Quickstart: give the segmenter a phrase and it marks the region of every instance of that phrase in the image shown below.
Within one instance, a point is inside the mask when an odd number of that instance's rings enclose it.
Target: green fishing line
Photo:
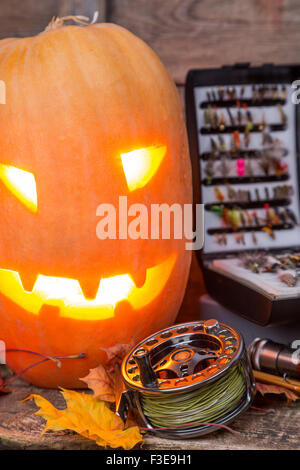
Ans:
[[[240,363],[230,369],[227,374],[214,382],[198,389],[187,392],[182,392],[166,394],[154,394],[144,393],[140,395],[140,400],[143,411],[146,417],[154,427],[166,427],[175,426],[181,424],[192,424],[198,422],[212,423],[223,417],[228,413],[233,410],[242,399],[247,387],[243,370]]]

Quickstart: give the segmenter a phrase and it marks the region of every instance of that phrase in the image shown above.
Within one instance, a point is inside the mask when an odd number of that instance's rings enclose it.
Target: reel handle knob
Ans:
[[[135,352],[133,356],[139,368],[140,374],[140,378],[142,385],[148,388],[157,387],[158,383],[155,373],[151,365],[149,351],[144,348],[140,348]]]
[[[211,333],[212,332],[219,327],[219,324],[217,320],[213,319],[209,319],[209,320],[204,321],[205,328],[207,333]]]

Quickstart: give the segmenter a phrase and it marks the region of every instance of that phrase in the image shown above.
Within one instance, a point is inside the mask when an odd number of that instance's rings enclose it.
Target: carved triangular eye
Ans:
[[[0,179],[4,184],[12,193],[15,197],[23,203],[29,210],[33,212],[37,212],[37,194],[35,177],[33,173],[8,165],[0,164]]]
[[[129,190],[132,191],[145,186],[152,178],[157,171],[166,153],[166,146],[152,146],[145,148],[138,149],[127,153],[121,154],[121,159],[127,183]]]

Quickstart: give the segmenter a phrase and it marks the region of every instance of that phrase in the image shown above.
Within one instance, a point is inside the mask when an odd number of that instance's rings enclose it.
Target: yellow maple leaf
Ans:
[[[48,430],[60,431],[63,430],[72,430],[85,437],[95,441],[99,446],[116,448],[121,447],[127,450],[133,448],[137,443],[143,441],[138,426],[133,426],[126,429],[121,418],[114,413],[104,401],[95,398],[91,395],[70,390],[62,389],[62,393],[66,402],[66,408],[62,410],[58,410],[47,400],[43,396],[32,394],[23,401],[33,398],[36,404],[40,409],[35,413],[46,420],[46,424],[42,433]]]

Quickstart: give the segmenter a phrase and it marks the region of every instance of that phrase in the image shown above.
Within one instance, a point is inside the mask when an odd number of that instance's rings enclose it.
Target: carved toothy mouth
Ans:
[[[151,268],[147,269],[145,282],[142,287],[137,287],[129,274],[125,274],[101,279],[96,297],[92,300],[87,300],[84,295],[79,282],[75,279],[47,276],[39,274],[31,292],[25,290],[18,272],[4,269],[0,269],[0,292],[12,301],[30,313],[38,315],[42,307],[46,305],[60,307],[60,316],[80,320],[100,320],[113,317],[117,303],[126,300],[136,310],[141,309],[152,302],[164,288],[170,276],[178,256],[174,253],[163,262]]]

